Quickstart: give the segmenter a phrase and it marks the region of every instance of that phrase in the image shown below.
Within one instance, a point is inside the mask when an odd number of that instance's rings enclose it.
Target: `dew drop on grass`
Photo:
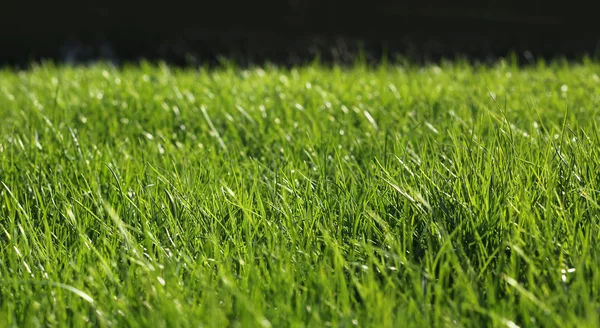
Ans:
[[[261,104],[259,107],[259,109],[263,118],[267,118],[266,110],[264,105]]]
[[[520,328],[520,326],[519,326],[512,321],[508,320],[506,320],[505,323],[508,328]]]

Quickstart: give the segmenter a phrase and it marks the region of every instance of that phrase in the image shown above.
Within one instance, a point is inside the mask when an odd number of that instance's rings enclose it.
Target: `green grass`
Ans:
[[[242,69],[231,67],[197,71],[144,64],[120,69],[100,65],[87,68],[44,65],[22,72],[0,71],[0,327],[72,326],[126,327],[233,326],[250,327],[453,326],[476,327],[592,327],[600,325],[600,63],[552,64],[521,68],[502,61],[493,67],[448,62],[440,66],[322,67]]]

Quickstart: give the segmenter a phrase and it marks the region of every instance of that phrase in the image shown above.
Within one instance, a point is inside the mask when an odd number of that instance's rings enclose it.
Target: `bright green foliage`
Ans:
[[[98,326],[103,327],[288,327],[401,327],[454,326],[477,327],[591,327],[600,325],[600,63],[555,64],[521,68],[501,62],[492,67],[449,62],[440,66],[322,67],[318,65],[291,69],[268,67],[245,70],[233,67],[199,70],[147,65],[119,69],[101,65],[85,68],[44,65],[22,72],[0,71],[0,327]]]

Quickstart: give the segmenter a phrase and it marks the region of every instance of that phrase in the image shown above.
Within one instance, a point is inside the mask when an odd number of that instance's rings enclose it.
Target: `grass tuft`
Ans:
[[[584,64],[549,63],[538,67],[518,68],[503,61],[492,67],[454,62],[438,66],[322,67],[237,69],[231,66],[208,70],[177,69],[146,64],[118,69],[101,64],[85,68],[42,65],[23,72],[0,71],[0,327],[68,326],[133,327],[222,326],[363,326],[382,327],[405,326],[592,327],[600,325],[600,128],[600,64],[588,61]]]

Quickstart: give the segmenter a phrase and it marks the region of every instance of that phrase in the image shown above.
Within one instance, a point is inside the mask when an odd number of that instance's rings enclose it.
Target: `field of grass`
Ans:
[[[239,69],[234,67],[196,70],[146,64],[118,69],[101,65],[85,68],[42,65],[23,72],[0,71],[0,327],[96,326],[101,327],[271,327],[425,327],[429,326],[500,327],[591,327],[600,326],[600,63],[557,63],[521,68],[501,61],[493,67],[455,63],[438,66],[320,67]]]

